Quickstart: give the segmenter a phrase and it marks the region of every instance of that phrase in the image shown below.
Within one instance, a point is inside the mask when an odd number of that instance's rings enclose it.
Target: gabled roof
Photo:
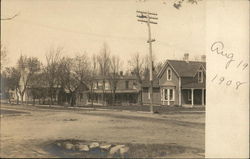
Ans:
[[[166,68],[167,64],[169,64],[177,74],[178,76],[183,77],[194,77],[196,73],[200,68],[201,66],[205,68],[203,69],[206,69],[206,62],[195,61],[191,61],[187,62],[182,60],[167,60],[164,65],[160,72],[159,71],[158,77],[160,77],[164,72]]]
[[[150,87],[151,83],[149,80],[143,80],[142,83],[142,87]],[[159,83],[159,79],[154,79],[153,82],[153,87],[155,88],[160,87]]]

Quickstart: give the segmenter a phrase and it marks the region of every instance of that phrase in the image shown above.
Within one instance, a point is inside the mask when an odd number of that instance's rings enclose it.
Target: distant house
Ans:
[[[100,76],[96,76],[94,80],[93,93],[89,92],[88,102],[90,103],[93,98],[94,105],[95,104],[103,105],[112,104],[126,105],[138,103],[138,98],[139,86],[136,77],[131,75],[124,75],[120,74],[117,78],[117,82],[115,91],[115,95],[114,99],[115,103],[111,103],[113,102],[113,96],[114,94],[111,87],[112,79],[109,77]]]
[[[206,63],[198,61],[188,61],[188,54],[185,54],[184,60],[166,60],[162,68],[154,81],[153,94],[153,104],[168,105],[193,106],[198,105],[205,105],[206,101],[205,99],[206,95]],[[149,85],[143,84],[143,99],[144,103],[149,103],[150,95],[149,90],[148,92]],[[147,99],[146,94],[149,94]]]

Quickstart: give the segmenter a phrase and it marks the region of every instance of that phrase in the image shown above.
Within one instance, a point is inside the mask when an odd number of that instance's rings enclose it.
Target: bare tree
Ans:
[[[21,76],[18,89],[19,93],[21,97],[21,102],[23,105],[23,98],[26,91],[27,87],[30,83],[33,75],[40,70],[40,66],[41,64],[37,57],[30,57],[22,56],[22,54],[18,61],[18,69],[20,72]]]
[[[87,82],[90,87],[90,96],[92,108],[94,105],[93,103],[94,99],[94,95],[93,91],[94,87],[95,78],[97,74],[98,70],[97,56],[94,54],[93,56],[92,54],[92,59],[90,65],[89,75],[88,82]]]
[[[100,74],[102,77],[103,78],[102,83],[102,89],[103,93],[102,95],[103,105],[105,105],[105,83],[108,73],[109,75],[110,67],[110,51],[107,44],[105,42],[103,46],[103,47],[100,52],[100,53],[97,57],[97,62],[98,60],[100,70]]]
[[[155,65],[154,63],[153,70],[154,76],[156,77],[162,68],[164,63],[161,61],[157,62]]]
[[[109,79],[110,87],[112,94],[112,103],[114,103],[116,99],[115,98],[116,94],[117,84],[119,80],[119,76],[120,78],[119,74],[121,65],[121,62],[119,56],[112,56],[110,60],[110,68]]]
[[[60,82],[64,89],[65,88],[68,92],[69,90],[70,96],[70,105],[74,105],[73,104],[74,93],[78,86],[78,81],[74,78],[73,77],[73,70],[72,72],[73,64],[73,58],[65,57],[64,57],[60,60],[59,71]]]
[[[198,4],[199,1],[203,1],[201,0],[172,0],[174,1],[173,6],[174,7],[177,9],[180,9],[182,7],[183,3],[183,2],[187,1],[185,2],[193,4]],[[163,4],[167,4],[168,1],[171,1],[169,0],[160,0],[158,1],[162,1]],[[142,2],[146,2],[150,0],[137,0],[135,1]]]
[[[144,75],[145,67],[145,58],[141,57],[139,53],[138,52],[134,54],[128,62],[128,63],[131,68],[132,73],[137,77],[137,80],[140,86],[140,92],[139,90],[140,98],[140,104],[142,104],[142,83]]]
[[[34,100],[38,99],[39,100],[39,104],[41,104],[41,99],[43,99],[43,104],[45,99],[48,95],[48,91],[46,87],[46,77],[45,70],[44,68],[39,72],[35,73],[33,77],[32,75],[31,81],[29,85],[29,91],[30,89],[29,93],[32,97],[33,101],[33,105],[35,105],[36,101]]]
[[[78,86],[75,92],[76,97],[80,97],[79,96],[80,91],[83,91],[88,89],[87,86],[89,79],[91,75],[90,74],[90,61],[85,51],[84,53],[73,58],[73,65],[72,72],[73,78],[77,80],[78,82]]]
[[[60,85],[58,76],[59,62],[61,58],[61,56],[63,49],[64,48],[60,47],[54,48],[52,46],[46,55],[46,60],[47,64],[45,68],[45,71],[46,79],[49,90],[48,92],[50,97],[50,106],[52,103],[52,105],[54,104],[53,97],[55,97],[55,94]]]
[[[5,47],[1,44],[0,60],[0,64],[1,68],[0,68],[2,72],[3,68],[3,67],[7,61],[7,51],[6,47]]]
[[[79,55],[73,58],[65,57],[62,58],[60,62],[60,67],[59,71],[61,83],[63,87],[64,87],[69,91],[70,95],[70,105],[73,106],[76,104],[76,99],[78,94],[81,89],[82,88],[86,89],[87,83],[89,76],[89,62],[88,58],[86,54],[81,54],[83,55]]]
[[[20,14],[18,13],[10,17],[2,18],[0,19],[4,21],[7,20],[11,20],[18,16]]]

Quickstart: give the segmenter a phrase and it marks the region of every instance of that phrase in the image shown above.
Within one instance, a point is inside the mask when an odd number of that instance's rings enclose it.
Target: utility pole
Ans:
[[[150,24],[156,24],[158,23],[151,20],[158,20],[157,15],[156,13],[152,13],[143,11],[136,11],[138,15],[136,16],[140,19],[138,19],[139,22],[143,22],[147,24],[148,28],[148,39],[147,43],[149,43],[149,61],[150,77],[150,112],[153,113],[153,68],[152,51],[152,43],[156,40],[151,38],[151,29]]]

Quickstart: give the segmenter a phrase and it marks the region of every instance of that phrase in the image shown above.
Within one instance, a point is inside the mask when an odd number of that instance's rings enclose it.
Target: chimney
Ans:
[[[120,76],[123,76],[123,71],[120,71]]]
[[[185,53],[184,56],[183,60],[187,62],[188,64],[189,60],[189,53]]]
[[[206,62],[206,55],[202,55],[201,57],[201,61],[204,62]]]

